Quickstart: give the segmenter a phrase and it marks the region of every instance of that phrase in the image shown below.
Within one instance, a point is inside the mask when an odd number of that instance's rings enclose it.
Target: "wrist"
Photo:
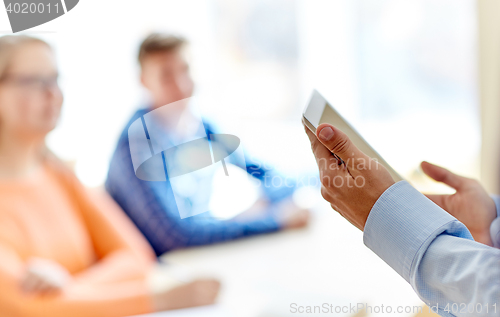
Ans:
[[[493,240],[492,240],[489,228],[487,230],[483,230],[479,232],[471,232],[472,235],[475,241],[489,246],[493,246]]]
[[[174,304],[170,295],[171,291],[184,284],[180,280],[173,277],[171,273],[168,270],[158,269],[153,271],[146,284],[149,289],[150,300],[152,307],[154,311],[163,311],[173,309]]]
[[[160,292],[156,290],[152,290],[150,293],[151,306],[152,306],[153,311],[162,311],[167,310],[167,304],[163,299]]]
[[[172,296],[170,296],[171,290],[172,289],[155,289],[150,292],[150,296],[153,310],[157,312],[162,311],[170,310],[175,308]]]

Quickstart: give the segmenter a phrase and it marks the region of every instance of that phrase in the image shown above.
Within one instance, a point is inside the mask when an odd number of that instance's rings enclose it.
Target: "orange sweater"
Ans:
[[[97,316],[124,316],[152,312],[152,305],[146,284],[146,275],[154,261],[154,254],[147,243],[114,203],[111,199],[98,201],[90,198],[89,194],[72,173],[53,161],[47,161],[35,177],[28,180],[0,181],[0,316],[41,316],[60,317]],[[26,260],[32,256],[53,260],[65,267],[73,275],[73,281],[59,294],[50,296],[28,295],[21,291],[20,282],[25,271]]]

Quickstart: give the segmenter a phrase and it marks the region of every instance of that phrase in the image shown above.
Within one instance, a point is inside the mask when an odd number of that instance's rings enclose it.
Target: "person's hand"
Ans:
[[[251,207],[234,217],[229,220],[230,221],[238,221],[243,222],[252,221],[266,217],[267,215],[269,204],[268,200],[263,197],[259,197],[254,203]]]
[[[153,295],[153,305],[156,311],[160,311],[193,307],[213,304],[220,290],[220,283],[214,279],[200,279],[189,283],[177,286],[166,291],[162,291]]]
[[[450,195],[425,195],[430,199],[464,224],[469,230],[476,241],[492,246],[492,242],[490,234],[490,226],[496,217],[496,207],[493,200],[477,180],[459,176],[441,167],[422,161],[421,165],[423,172],[436,181],[441,182],[455,189],[457,193]]]
[[[280,209],[277,217],[278,221],[283,229],[292,229],[301,228],[307,226],[310,220],[310,211],[307,209],[301,208],[294,203],[291,199],[285,201],[280,203],[278,207]]]
[[[286,199],[276,204],[277,209],[276,220],[283,229],[291,229],[304,227],[309,223],[310,217],[310,211],[299,207],[290,199]],[[252,221],[264,218],[269,215],[269,208],[271,204],[267,199],[261,198],[256,201],[252,207],[242,213],[231,219],[231,221]]]
[[[328,201],[335,210],[356,227],[363,230],[370,211],[377,200],[385,190],[395,183],[386,168],[359,150],[342,131],[329,124],[320,124],[317,129],[316,135],[305,126],[319,169],[321,185],[321,193],[324,199]],[[340,165],[338,160],[332,153],[338,156],[345,163]]]
[[[39,258],[32,258],[27,261],[25,272],[21,282],[21,287],[26,293],[44,295],[59,292],[70,282],[72,278],[69,272],[62,266],[56,262],[50,260]]]

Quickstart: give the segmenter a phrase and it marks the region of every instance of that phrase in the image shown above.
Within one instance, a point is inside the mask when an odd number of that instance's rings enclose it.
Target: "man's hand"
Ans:
[[[456,193],[452,195],[425,195],[430,199],[464,224],[468,228],[475,240],[484,244],[492,246],[492,242],[490,234],[490,227],[497,215],[495,203],[478,181],[470,178],[459,176],[441,167],[422,161],[421,166],[423,171],[430,177],[438,182],[442,182],[456,190]]]
[[[301,228],[307,226],[310,220],[311,212],[307,209],[301,208],[294,203],[292,199],[287,199],[282,202],[280,202],[278,208],[280,209],[278,215],[278,221],[283,229],[294,229]]]
[[[319,169],[320,178],[322,186],[321,191],[322,196],[330,203],[332,207],[351,223],[361,230],[363,230],[370,211],[377,200],[385,190],[395,183],[388,171],[380,164],[357,149],[343,132],[329,124],[320,124],[317,129],[317,136],[306,127],[305,129],[310,141]],[[339,157],[344,163],[339,166],[337,158],[332,153]]]
[[[281,228],[286,229],[295,229],[304,227],[308,225],[310,218],[310,211],[307,209],[301,208],[295,204],[290,197],[279,202],[275,205],[277,208],[276,219]],[[269,209],[271,203],[266,199],[259,199],[247,210],[233,218],[229,221],[251,221],[261,219],[269,215]]]
[[[71,275],[67,270],[59,264],[53,261],[39,258],[32,258],[27,262],[25,274],[21,282],[21,286],[24,291],[28,293],[42,295],[58,292],[71,281]]]
[[[189,283],[177,286],[166,291],[162,291],[152,294],[152,300],[155,311],[160,311],[193,307],[213,304],[215,301],[220,289],[220,282],[214,279],[200,279]]]

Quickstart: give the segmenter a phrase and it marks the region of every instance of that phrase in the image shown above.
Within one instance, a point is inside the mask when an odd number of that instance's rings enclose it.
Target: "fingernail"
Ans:
[[[327,141],[331,139],[333,137],[334,133],[333,129],[330,127],[324,127],[320,132],[319,137],[323,140]]]

